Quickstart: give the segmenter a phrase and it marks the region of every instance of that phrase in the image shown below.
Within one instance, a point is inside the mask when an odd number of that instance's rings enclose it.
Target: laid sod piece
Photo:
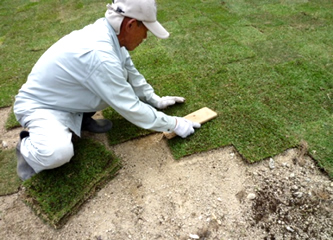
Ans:
[[[21,127],[20,123],[17,121],[15,115],[13,111],[10,111],[10,112],[5,125],[5,128],[8,130],[18,127]]]
[[[75,151],[75,155],[70,162],[59,168],[41,172],[23,183],[25,189],[23,197],[24,201],[44,220],[50,225],[56,228],[60,228],[65,223],[69,216],[77,212],[80,206],[100,188],[107,182],[114,177],[121,166],[119,160],[100,143],[87,139],[80,139],[74,142]]]
[[[108,135],[109,143],[112,145],[120,143],[143,136],[150,134],[152,131],[145,130],[136,126],[129,122],[124,119],[124,118],[111,108],[107,108],[107,109],[103,111],[103,114],[104,118],[111,120],[113,124],[113,127],[111,131],[107,133]]]
[[[21,180],[18,177],[16,171],[16,162],[17,164],[16,158],[15,149],[10,149],[12,150],[0,150],[0,196],[11,194],[18,192],[19,188],[21,184]]]

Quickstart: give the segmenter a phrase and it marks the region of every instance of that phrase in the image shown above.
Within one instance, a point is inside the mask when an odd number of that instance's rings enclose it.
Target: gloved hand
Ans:
[[[157,108],[162,109],[163,109],[171,105],[173,105],[177,102],[178,103],[183,103],[185,100],[186,99],[182,97],[170,96],[164,96],[166,97],[162,97],[160,101],[157,104]]]
[[[183,138],[185,138],[191,134],[192,134],[195,132],[194,128],[200,128],[202,124],[194,122],[188,120],[184,118],[176,117],[176,126],[174,130],[175,133],[179,136]]]

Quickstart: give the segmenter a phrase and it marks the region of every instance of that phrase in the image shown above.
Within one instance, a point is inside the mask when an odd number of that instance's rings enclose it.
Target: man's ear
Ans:
[[[135,25],[136,27],[136,24],[137,20],[135,19],[131,19],[127,21],[126,24],[125,29],[126,27],[126,31],[131,31],[132,30]]]

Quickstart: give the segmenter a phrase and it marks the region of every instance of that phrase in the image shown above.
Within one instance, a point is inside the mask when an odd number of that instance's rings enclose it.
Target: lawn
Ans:
[[[176,158],[197,152],[232,144],[247,160],[254,162],[274,155],[288,148],[298,146],[302,139],[309,143],[309,152],[332,177],[333,155],[332,151],[333,129],[332,117],[333,67],[332,59],[333,51],[333,2],[328,0],[309,1],[303,0],[291,1],[212,1],[167,1],[159,0],[158,5],[158,18],[171,34],[169,39],[161,40],[150,35],[147,41],[132,53],[134,63],[160,95],[180,95],[186,97],[186,104],[165,110],[167,114],[183,116],[204,106],[208,107],[218,112],[219,118],[206,124],[193,136],[185,140],[178,138],[168,141]],[[20,86],[24,83],[31,68],[42,53],[53,43],[64,35],[87,24],[104,15],[104,1],[17,1],[3,0],[1,4],[0,61],[0,107],[11,106]],[[110,143],[115,144],[151,132],[142,130],[127,122],[111,109],[107,109],[104,115],[114,121],[115,126],[125,124],[127,128],[116,128],[110,135]],[[10,126],[17,124],[13,119]]]

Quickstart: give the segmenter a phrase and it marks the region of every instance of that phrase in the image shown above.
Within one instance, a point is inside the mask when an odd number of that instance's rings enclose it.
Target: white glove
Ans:
[[[175,133],[179,136],[183,138],[185,138],[191,134],[192,134],[195,132],[194,128],[200,128],[202,124],[194,122],[188,120],[184,118],[176,117],[176,126],[174,130]]]
[[[171,105],[174,105],[176,103],[183,103],[185,100],[186,99],[182,97],[170,96],[165,96],[167,97],[162,97],[158,103],[157,104],[157,108],[162,109],[163,109]]]

